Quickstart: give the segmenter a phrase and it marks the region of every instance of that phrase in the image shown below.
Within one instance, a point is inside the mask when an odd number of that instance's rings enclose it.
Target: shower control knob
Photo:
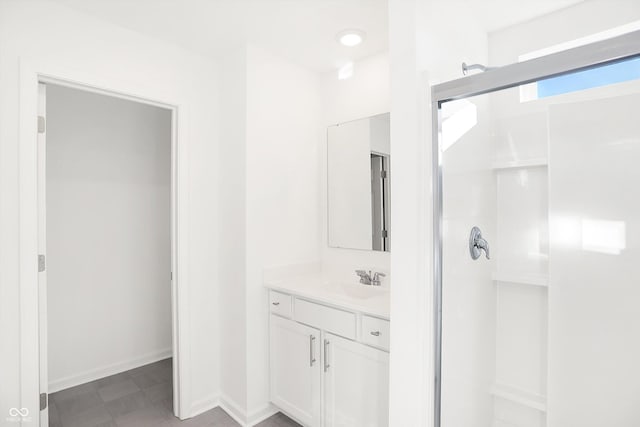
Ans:
[[[471,258],[476,261],[481,255],[483,250],[487,259],[490,259],[490,253],[489,244],[482,236],[482,232],[478,227],[474,226],[471,231],[469,241],[469,247]]]

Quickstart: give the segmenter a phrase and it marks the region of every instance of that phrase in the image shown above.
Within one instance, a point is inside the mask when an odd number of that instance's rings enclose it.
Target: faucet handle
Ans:
[[[356,274],[360,277],[360,283],[362,284],[369,285],[372,283],[371,280],[371,272],[368,272],[364,270],[355,270]]]
[[[372,285],[377,286],[381,286],[381,278],[386,276],[387,275],[381,272],[375,272],[371,280]]]

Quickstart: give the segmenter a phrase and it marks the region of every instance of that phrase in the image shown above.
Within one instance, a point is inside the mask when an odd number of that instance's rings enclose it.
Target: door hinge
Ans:
[[[387,179],[388,175],[387,171],[386,170],[382,170],[381,173],[381,179]]]
[[[47,408],[47,406],[48,398],[47,393],[40,393],[40,411],[41,411]]]
[[[38,256],[38,272],[42,272],[45,271],[46,265],[46,260],[45,255],[41,254],[39,255]]]
[[[38,116],[38,133],[45,133],[46,129],[46,120],[44,116]]]
[[[382,238],[387,238],[388,236],[388,231],[386,230],[382,230]]]

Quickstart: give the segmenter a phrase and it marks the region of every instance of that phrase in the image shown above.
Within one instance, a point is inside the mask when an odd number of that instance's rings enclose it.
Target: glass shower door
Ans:
[[[436,218],[437,254],[436,301],[442,316],[437,319],[438,352],[436,420],[443,427],[632,427],[640,425],[640,271],[637,267],[640,251],[640,80],[634,78],[601,86],[579,84],[586,70],[546,80],[527,80],[527,84],[439,102],[439,202],[442,214]]]

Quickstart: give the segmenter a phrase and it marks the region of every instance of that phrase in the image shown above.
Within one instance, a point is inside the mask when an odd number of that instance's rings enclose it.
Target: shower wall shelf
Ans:
[[[496,383],[491,388],[490,392],[493,396],[501,398],[545,413],[547,409],[546,401],[546,397],[527,391],[521,390],[515,387],[509,386],[504,384]]]
[[[493,401],[494,427],[519,426],[546,427],[547,400],[546,395],[547,358],[546,360],[549,279],[547,239],[548,233],[548,194],[549,166],[546,113],[533,120],[522,120],[517,122],[501,121],[495,133],[509,136],[496,142],[498,150],[491,164],[491,172],[495,180],[496,216],[494,255],[497,262],[492,273],[496,302],[496,362],[493,383],[488,386]]]
[[[508,274],[498,273],[494,273],[492,276],[492,280],[497,283],[510,284],[515,284],[530,285],[544,287],[548,287],[549,281],[548,277],[540,276],[524,276]]]
[[[493,170],[498,171],[508,169],[516,169],[531,168],[544,167],[548,166],[548,160],[545,158],[534,158],[532,159],[515,160],[503,161],[499,161],[494,163],[492,167]]]

